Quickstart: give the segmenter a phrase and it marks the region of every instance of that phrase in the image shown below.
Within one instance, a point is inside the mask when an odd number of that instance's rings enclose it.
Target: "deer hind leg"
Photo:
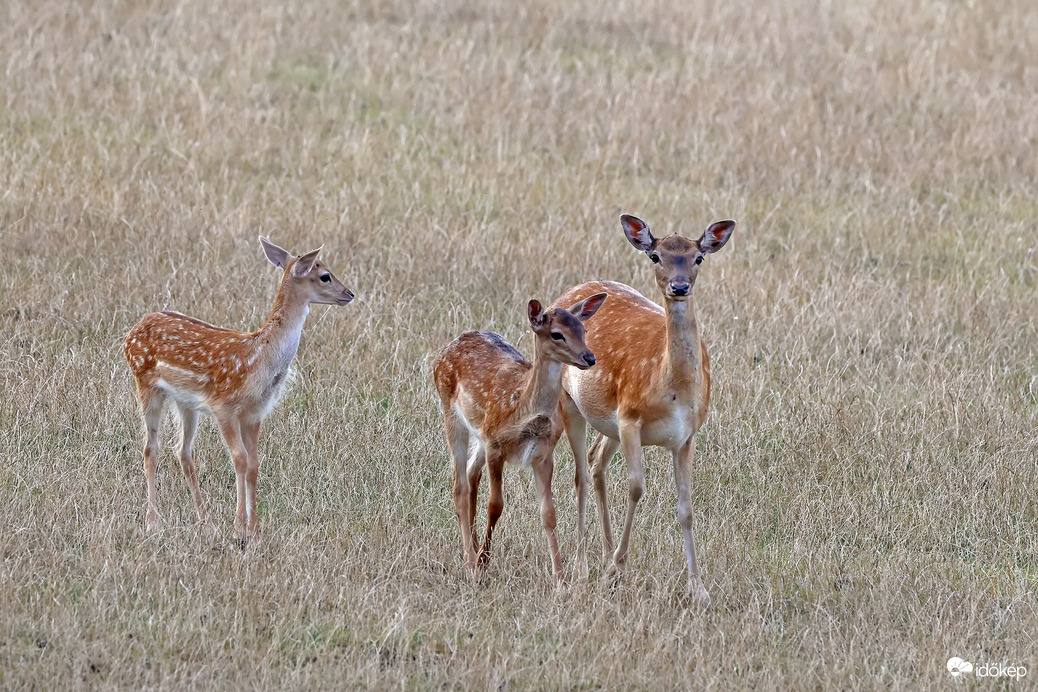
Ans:
[[[468,513],[470,524],[470,531],[473,553],[477,552],[479,547],[476,540],[475,524],[478,490],[486,460],[485,450],[481,443],[471,447],[468,461],[467,472],[470,492],[469,496]]]
[[[155,389],[148,391],[139,387],[138,391],[145,430],[145,440],[143,448],[143,458],[147,489],[146,529],[150,532],[158,531],[161,526],[161,519],[157,507],[157,497],[156,474],[159,455],[159,435],[161,431],[162,418],[166,403],[166,395]]]
[[[489,496],[487,509],[488,517],[485,537],[479,555],[479,564],[483,569],[489,564],[492,535],[496,525],[503,511],[504,506],[503,485],[503,476],[504,458],[499,452],[487,450],[487,465],[490,483]]]
[[[613,554],[612,564],[607,568],[612,574],[616,574],[624,567],[637,506],[645,490],[642,450],[640,436],[640,428],[636,425],[621,423],[620,429],[621,445],[628,467],[628,478],[629,496],[628,507],[623,532],[619,542]]]
[[[553,473],[552,445],[545,454],[533,468],[533,472],[540,505],[540,512],[542,523],[546,533],[553,570],[553,574],[557,584],[562,585],[566,582],[561,554],[556,533],[556,512],[554,504],[551,485]]]
[[[575,460],[575,490],[577,505],[577,544],[574,570],[576,579],[586,580],[588,576],[588,565],[586,551],[586,508],[588,493],[589,479],[587,445],[587,425],[585,419],[576,411],[569,396],[563,393],[563,416],[566,435]]]
[[[214,529],[208,509],[200,491],[196,466],[193,457],[193,444],[200,416],[198,411],[188,406],[179,405],[178,407],[182,423],[182,430],[179,451],[181,466],[187,480],[198,515],[199,527],[211,533]]]
[[[613,556],[613,536],[611,528],[606,489],[606,474],[608,465],[619,446],[619,442],[600,434],[594,441],[590,449],[591,470],[599,511],[602,529],[602,543],[604,563],[608,569]]]
[[[258,505],[257,486],[260,467],[260,460],[258,454],[258,442],[260,431],[260,420],[242,420],[240,424],[242,440],[247,454],[247,467],[245,476],[246,484],[246,497],[247,533],[252,539],[259,536],[258,518]]]
[[[474,520],[474,496],[478,487],[471,486],[471,479],[468,473],[467,464],[469,453],[470,432],[464,422],[459,419],[452,407],[448,405],[445,409],[444,419],[446,435],[453,462],[453,496],[456,513],[460,527],[465,569],[470,577],[475,574],[477,558],[475,538],[473,534]]]
[[[247,451],[242,439],[240,422],[237,416],[224,412],[214,412],[222,436],[231,456],[236,476],[236,484],[237,498],[235,520],[235,532],[236,538],[244,548],[247,537],[248,517],[246,495],[246,476],[249,464]]]
[[[685,445],[673,451],[674,473],[677,492],[677,514],[683,537],[689,573],[688,586],[688,595],[697,603],[704,606],[709,605],[711,600],[702,580],[697,560],[695,541],[692,528],[693,516],[690,494],[690,484],[691,468],[695,450],[695,442],[693,436]]]

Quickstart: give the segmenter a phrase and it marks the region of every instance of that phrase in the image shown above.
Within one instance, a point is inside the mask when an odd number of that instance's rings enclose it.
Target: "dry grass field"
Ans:
[[[994,3],[949,0],[556,2],[495,0],[70,2],[13,0],[0,9],[0,681],[2,689],[148,688],[327,689],[1023,689],[1038,684],[1038,66],[1038,12],[1029,0]],[[437,351],[463,329],[494,329],[529,354],[526,300],[551,301],[571,285],[597,277],[627,282],[658,301],[649,262],[623,239],[618,213],[642,216],[657,233],[699,234],[711,221],[733,217],[739,224],[725,250],[707,259],[694,293],[715,373],[711,414],[699,437],[693,484],[695,527],[711,609],[688,608],[670,458],[650,448],[627,574],[614,586],[601,577],[599,527],[591,500],[591,580],[555,592],[529,471],[510,469],[493,563],[482,585],[465,580],[431,364]],[[315,307],[306,326],[291,389],[264,426],[260,513],[264,540],[243,551],[233,546],[234,471],[211,420],[203,422],[197,446],[202,485],[221,535],[198,536],[186,482],[171,447],[179,433],[170,418],[158,479],[163,532],[146,535],[140,423],[120,339],[144,312],[172,308],[227,327],[257,329],[270,309],[278,277],[255,240],[260,233],[298,253],[325,244],[324,260],[359,296],[348,308]],[[560,540],[570,567],[575,547],[574,461],[564,442],[555,453]],[[951,657],[1032,667],[1023,681],[951,678],[944,664]],[[626,471],[618,456],[609,476],[615,523],[626,498]]]

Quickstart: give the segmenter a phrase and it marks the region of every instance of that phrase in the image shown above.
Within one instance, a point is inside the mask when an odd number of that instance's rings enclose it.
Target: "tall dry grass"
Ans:
[[[2,688],[579,688],[942,689],[954,684],[943,666],[949,657],[1032,666],[1036,675],[1038,345],[1035,308],[1038,273],[1038,14],[1029,2],[902,2],[478,2],[43,2],[8,2],[0,12],[0,680]],[[683,560],[668,459],[650,451],[628,575],[612,590],[593,568],[590,583],[554,593],[529,476],[510,470],[501,537],[485,584],[464,581],[447,462],[429,371],[435,350],[465,328],[494,329],[528,352],[522,306],[590,278],[616,278],[656,297],[646,262],[624,242],[616,216],[622,209],[646,218],[656,231],[694,234],[719,217],[739,220],[732,242],[707,263],[695,292],[714,367],[713,411],[698,440],[694,524],[714,608],[699,613],[682,602]],[[200,481],[223,532],[217,541],[195,535],[191,500],[172,453],[158,471],[165,532],[145,536],[139,422],[118,340],[143,312],[168,307],[228,326],[255,329],[267,313],[277,280],[255,243],[260,232],[298,252],[326,243],[326,261],[360,296],[348,309],[314,309],[303,338],[296,383],[265,429],[261,484],[264,543],[243,553],[232,548],[233,472],[211,423],[199,437]],[[555,484],[564,552],[574,553],[573,459],[560,447]],[[616,508],[626,495],[619,459],[610,478]]]

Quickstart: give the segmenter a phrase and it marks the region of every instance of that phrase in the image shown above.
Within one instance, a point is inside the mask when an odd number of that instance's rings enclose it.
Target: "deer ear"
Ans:
[[[631,215],[623,214],[620,218],[623,229],[628,240],[633,246],[642,251],[648,253],[655,247],[657,240],[651,233],[647,224],[640,219]]]
[[[720,250],[728,240],[737,223],[732,220],[725,220],[712,223],[706,230],[703,235],[698,241],[698,245],[703,253],[711,253]]]
[[[313,268],[324,245],[316,250],[312,251],[301,256],[296,262],[293,268],[293,272],[296,277],[305,277]]]
[[[264,252],[269,261],[277,268],[284,269],[289,261],[291,254],[282,248],[270,242],[267,238],[260,236],[259,239]]]
[[[591,318],[597,311],[608,297],[608,293],[600,293],[591,296],[584,300],[571,306],[568,310],[581,321],[584,322]]]
[[[531,326],[534,330],[541,328],[547,320],[547,316],[541,303],[535,299],[529,300],[528,309],[528,315]]]

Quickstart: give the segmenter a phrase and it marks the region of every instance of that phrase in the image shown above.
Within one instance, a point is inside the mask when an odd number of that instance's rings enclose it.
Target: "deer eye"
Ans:
[[[329,283],[331,279],[330,278],[330,274],[324,274],[319,277],[321,282],[324,283]]]
[[[695,264],[698,265],[700,265],[701,264],[703,260],[703,256],[698,256],[695,260]]]
[[[658,264],[660,262],[660,258],[658,254],[657,253],[653,253],[649,255],[651,261]]]
[[[562,340],[564,339],[564,335],[562,333],[558,332],[551,332],[551,338],[554,340]]]

